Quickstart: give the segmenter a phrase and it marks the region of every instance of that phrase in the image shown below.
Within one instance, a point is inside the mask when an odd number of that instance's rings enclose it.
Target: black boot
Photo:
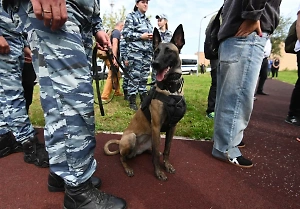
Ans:
[[[105,193],[95,188],[92,184],[90,180],[88,180],[88,181],[76,187],[71,187],[66,185],[66,189],[64,199],[64,209],[108,209],[106,208],[113,209],[124,209],[126,208],[126,204],[125,200]]]
[[[10,154],[18,152],[22,152],[22,146],[18,141],[17,143],[12,133],[10,132],[7,133],[2,135],[0,135],[0,158],[3,157],[4,157]]]
[[[130,95],[129,98],[129,107],[134,110],[137,111],[138,109],[136,103],[136,95]]]
[[[124,96],[124,100],[128,100],[127,101],[129,100],[128,91],[125,89],[123,89]]]
[[[48,153],[45,149],[45,145],[38,142],[38,140],[36,136],[32,138],[31,138],[22,145],[23,146],[24,156],[24,161],[28,163],[34,164],[39,167],[43,167],[44,168],[49,167],[49,158]]]
[[[52,172],[50,172],[48,176],[48,190],[51,192],[61,192],[65,191],[65,187],[64,180],[59,176]],[[100,187],[102,183],[100,178],[95,177],[91,177],[91,181],[93,186],[96,188],[100,188]]]
[[[144,100],[147,96],[148,94],[145,92],[141,94],[140,95],[141,104],[142,104]]]

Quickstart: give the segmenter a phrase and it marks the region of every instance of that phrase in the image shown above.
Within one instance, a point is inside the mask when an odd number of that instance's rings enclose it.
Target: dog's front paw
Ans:
[[[167,177],[163,171],[160,170],[155,172],[157,178],[162,181],[166,181],[167,179]]]
[[[165,167],[167,172],[170,173],[175,173],[176,170],[175,169],[172,165],[173,164],[168,163],[165,163]]]
[[[130,177],[134,176],[134,174],[133,169],[127,168],[125,170],[126,174]]]

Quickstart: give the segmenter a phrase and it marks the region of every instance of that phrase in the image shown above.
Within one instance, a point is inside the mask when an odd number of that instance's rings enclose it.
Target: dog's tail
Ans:
[[[109,148],[110,145],[113,144],[117,144],[119,145],[120,140],[116,139],[112,139],[105,143],[104,148],[104,153],[107,155],[111,155],[109,156],[119,154],[120,150],[119,152],[119,149],[114,151],[110,151]]]

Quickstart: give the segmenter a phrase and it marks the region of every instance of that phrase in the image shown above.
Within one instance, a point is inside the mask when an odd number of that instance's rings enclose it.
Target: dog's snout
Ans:
[[[160,69],[160,63],[159,62],[154,60],[152,64],[152,67],[155,69]]]

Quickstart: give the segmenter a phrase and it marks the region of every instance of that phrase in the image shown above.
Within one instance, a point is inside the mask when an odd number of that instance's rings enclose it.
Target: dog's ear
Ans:
[[[157,28],[155,26],[153,34],[153,47],[154,51],[158,46],[160,42],[161,44],[161,37],[159,32]]]
[[[181,23],[176,29],[174,33],[170,42],[176,45],[179,50],[180,51],[185,43],[184,34],[183,28]]]

